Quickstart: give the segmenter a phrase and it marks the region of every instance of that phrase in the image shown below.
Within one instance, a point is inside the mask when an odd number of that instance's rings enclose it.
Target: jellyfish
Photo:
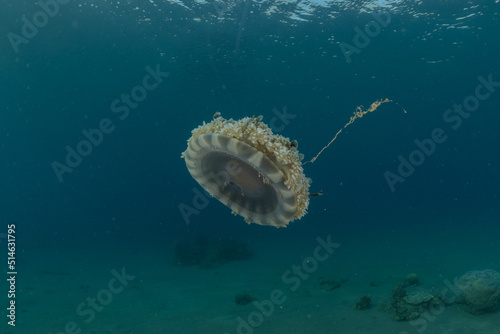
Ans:
[[[286,226],[289,222],[302,217],[306,214],[309,203],[309,188],[311,180],[305,177],[302,166],[303,155],[297,150],[297,142],[276,134],[262,121],[262,117],[246,117],[239,120],[225,119],[217,113],[212,121],[204,124],[193,130],[187,149],[182,155],[185,160],[188,170],[194,179],[210,194],[232,210],[234,214],[240,215],[249,223],[279,227]]]
[[[202,124],[193,130],[186,149],[181,156],[185,161],[189,173],[208,193],[232,210],[233,214],[242,216],[247,223],[279,227],[285,227],[291,222],[302,218],[307,212],[310,197],[317,195],[308,193],[312,180],[305,176],[303,166],[307,163],[313,163],[323,151],[331,145],[343,129],[367,113],[373,111],[381,104],[390,100],[384,99],[373,103],[368,109],[364,110],[359,107],[349,121],[321,151],[311,160],[303,163],[304,155],[298,152],[298,142],[273,133],[261,116],[246,117],[239,120],[225,119],[217,112],[211,122]]]

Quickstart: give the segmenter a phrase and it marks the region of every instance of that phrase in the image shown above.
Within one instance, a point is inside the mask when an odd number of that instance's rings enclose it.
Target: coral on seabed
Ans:
[[[404,283],[397,285],[394,290],[389,310],[395,315],[396,320],[400,321],[413,320],[417,318],[422,314],[428,310],[432,302],[440,302],[429,293],[425,291],[418,291],[407,294]]]
[[[235,303],[239,305],[246,305],[256,300],[257,299],[253,296],[247,293],[241,293],[237,295],[236,295],[234,299],[235,299]]]
[[[371,302],[371,296],[367,295],[364,295],[359,298],[357,303],[356,304],[356,309],[359,310],[366,310],[370,308]]]
[[[392,298],[390,303],[381,304],[383,309],[394,314],[397,321],[402,321],[413,320],[419,317],[430,309],[439,309],[454,304],[461,304],[466,311],[476,315],[497,311],[500,307],[500,273],[490,269],[481,271],[470,271],[455,281],[455,295],[459,297],[458,299],[448,299],[445,294],[433,295],[428,291],[418,288],[418,278],[416,274],[411,274],[407,276],[405,280],[394,288]],[[408,293],[406,289],[410,289]]]
[[[419,285],[419,279],[416,273],[411,273],[407,275],[403,283],[404,287],[407,287],[413,285]]]
[[[404,296],[404,301],[409,304],[414,305],[418,305],[423,303],[430,302],[434,298],[429,292],[425,291],[421,291],[408,295]]]
[[[480,271],[471,271],[462,276],[456,283],[459,294],[461,298],[460,303],[464,304],[466,311],[476,315],[495,311],[500,306],[500,273],[490,269]]]
[[[199,237],[195,242],[181,241],[176,243],[174,249],[174,255],[176,263],[183,265],[198,265],[202,268],[213,268],[225,263],[233,261],[243,260],[247,259],[253,255],[252,251],[248,248],[246,244],[236,242],[230,239],[224,238],[214,240],[202,237]]]
[[[332,291],[336,289],[341,287],[342,284],[348,281],[347,279],[342,279],[338,281],[336,280],[324,278],[323,277],[319,279],[319,288],[325,291]]]

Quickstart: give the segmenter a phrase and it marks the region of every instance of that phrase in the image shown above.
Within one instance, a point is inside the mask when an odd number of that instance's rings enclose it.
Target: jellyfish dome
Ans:
[[[283,227],[293,220],[302,218],[306,214],[309,203],[309,188],[311,180],[304,175],[302,164],[303,155],[298,152],[297,142],[276,134],[262,121],[262,117],[247,117],[239,120],[225,119],[217,112],[210,123],[204,123],[192,131],[192,135],[189,139],[187,150],[181,154],[191,175],[207,192],[231,209],[233,213],[242,216],[246,222],[279,227]]]

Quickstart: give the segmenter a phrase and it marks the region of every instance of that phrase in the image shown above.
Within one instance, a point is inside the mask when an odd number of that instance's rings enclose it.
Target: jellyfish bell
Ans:
[[[188,146],[181,156],[185,161],[188,169],[193,178],[210,194],[232,210],[234,214],[240,215],[249,223],[279,227],[286,227],[292,220],[300,219],[306,214],[310,197],[321,195],[322,191],[309,195],[310,179],[303,174],[303,165],[314,162],[337,138],[343,130],[368,113],[375,111],[380,105],[392,101],[387,99],[374,101],[367,109],[358,106],[348,122],[335,135],[328,144],[321,149],[317,155],[310,160],[302,163],[303,155],[299,153],[297,142],[276,134],[262,121],[262,117],[246,117],[239,120],[225,119],[217,112],[212,121],[201,125],[192,131],[192,135],[188,141]]]
[[[186,151],[181,155],[185,160],[188,170],[194,179],[210,194],[232,210],[234,214],[240,215],[249,223],[279,227],[284,227],[291,221],[302,218],[306,214],[309,203],[309,188],[311,180],[304,175],[302,165],[303,156],[297,149],[297,142],[276,134],[262,121],[262,117],[246,117],[239,120],[225,119],[217,113],[210,123],[204,123],[192,131]]]

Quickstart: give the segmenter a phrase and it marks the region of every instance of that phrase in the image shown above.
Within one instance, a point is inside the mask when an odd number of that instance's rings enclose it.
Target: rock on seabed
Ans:
[[[468,272],[457,280],[457,288],[467,311],[474,314],[481,314],[491,312],[496,310],[500,303],[500,274],[494,270],[490,269],[479,271],[472,271]]]

